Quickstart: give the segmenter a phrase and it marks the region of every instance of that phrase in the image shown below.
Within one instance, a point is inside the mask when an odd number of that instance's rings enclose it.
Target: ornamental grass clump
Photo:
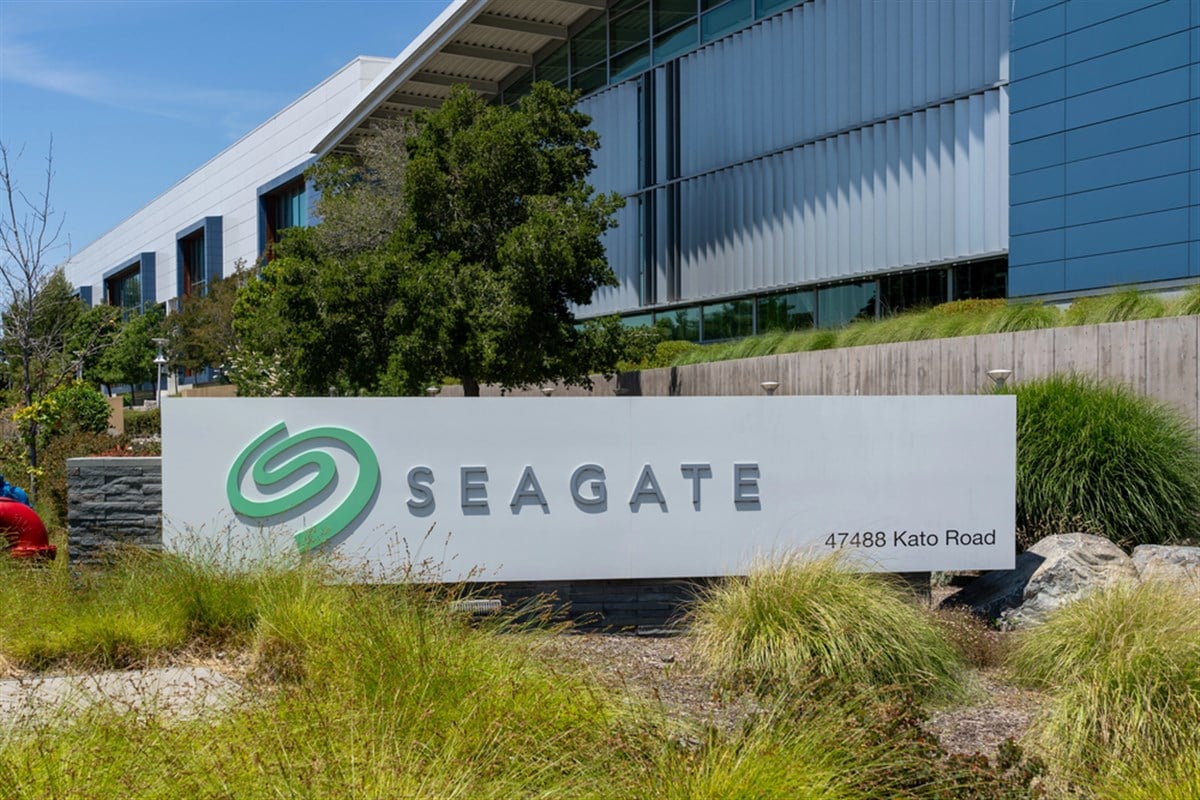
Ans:
[[[1193,764],[1200,741],[1200,622],[1196,612],[1200,595],[1176,585],[1150,582],[1123,584],[1097,592],[1050,615],[1045,623],[1021,633],[1008,663],[1014,680],[1050,692],[1050,703],[1031,731],[1032,742],[1044,753],[1057,774],[1092,787],[1107,776],[1122,779],[1115,771],[1120,764],[1155,764],[1164,769],[1174,760],[1191,758]]]
[[[1073,302],[1063,315],[1063,325],[1089,325],[1158,318],[1167,315],[1167,304],[1157,295],[1148,294],[1132,289],[1103,295],[1079,298]]]
[[[690,614],[698,654],[717,679],[729,685],[747,687],[765,694],[792,691],[817,679],[843,686],[900,686],[922,699],[947,700],[961,692],[962,662],[955,649],[928,616],[917,609],[905,592],[881,576],[854,571],[838,557],[825,557],[809,560],[794,556],[756,566],[747,577],[727,580],[701,595]]]
[[[1165,543],[1191,538],[1200,533],[1200,444],[1194,426],[1174,410],[1118,384],[1110,384],[1075,375],[1060,375],[1021,383],[1009,388],[1017,395],[1017,519],[1018,537],[1025,545],[1046,535],[1081,530],[1101,534],[1120,544]]]
[[[115,555],[107,567],[71,573],[65,559],[38,570],[0,559],[0,655],[18,667],[38,670],[62,664],[75,668],[121,668],[146,665],[193,644],[208,648],[246,643],[260,615],[260,598],[266,593],[288,593],[310,567],[291,569],[292,563],[264,564],[252,570],[226,568],[213,562],[130,548]]]

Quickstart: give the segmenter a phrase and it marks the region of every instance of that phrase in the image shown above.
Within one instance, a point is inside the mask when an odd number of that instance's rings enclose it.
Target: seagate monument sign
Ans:
[[[744,573],[755,560],[793,552],[843,552],[867,570],[1011,569],[1014,560],[1015,400],[1012,396],[886,397],[549,398],[267,398],[174,400],[164,407],[164,545],[175,550],[216,544],[230,552],[327,552],[381,574],[393,574],[407,562],[438,562],[446,579],[555,580],[694,577]]]

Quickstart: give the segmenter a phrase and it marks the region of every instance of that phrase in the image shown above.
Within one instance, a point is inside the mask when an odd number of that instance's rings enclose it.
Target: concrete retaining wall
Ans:
[[[67,459],[68,498],[68,552],[71,565],[89,565],[101,563],[119,546],[130,545],[157,550],[162,547],[162,512],[161,457],[98,457]]]
[[[966,394],[989,388],[988,369],[1012,369],[1014,382],[1071,371],[1124,382],[1139,392],[1178,408],[1189,418],[1200,423],[1200,374],[1197,367],[1200,316],[1188,316],[1151,320],[835,349],[624,373],[612,379],[595,378],[593,392],[578,388],[555,387],[554,396],[612,396],[616,394],[700,396],[760,394],[762,381],[779,381],[777,394],[814,395]],[[461,396],[461,386],[444,387],[444,396]],[[509,393],[515,395],[541,395],[537,388]],[[484,387],[482,394],[500,395],[498,387]]]

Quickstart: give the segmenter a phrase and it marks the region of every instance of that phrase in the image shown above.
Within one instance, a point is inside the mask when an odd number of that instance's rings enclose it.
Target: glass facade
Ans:
[[[994,259],[971,264],[942,267],[884,276],[873,280],[848,282],[759,295],[720,302],[640,313],[623,317],[623,324],[633,327],[655,324],[665,327],[667,338],[701,342],[712,342],[771,332],[840,327],[857,320],[871,319],[968,297],[996,298],[1004,296],[1005,259]],[[952,291],[951,280],[959,280],[958,274],[971,281],[968,292]]]
[[[609,8],[560,47],[543,57],[530,72],[512,83],[504,90],[502,102],[512,104],[528,91],[533,82],[543,80],[587,94],[640,73],[760,19],[802,2],[798,0],[625,0],[612,3]]]

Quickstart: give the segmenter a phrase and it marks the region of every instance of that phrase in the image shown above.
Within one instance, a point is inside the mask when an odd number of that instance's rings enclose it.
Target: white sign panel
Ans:
[[[869,570],[1011,569],[1014,563],[1015,397],[1008,396],[869,397],[533,398],[192,399],[169,401],[164,409],[164,542],[176,550],[207,541],[263,544],[277,550],[328,551],[384,574],[407,560],[440,562],[444,579],[536,580],[695,577],[745,573],[755,559],[790,552],[847,552]]]

